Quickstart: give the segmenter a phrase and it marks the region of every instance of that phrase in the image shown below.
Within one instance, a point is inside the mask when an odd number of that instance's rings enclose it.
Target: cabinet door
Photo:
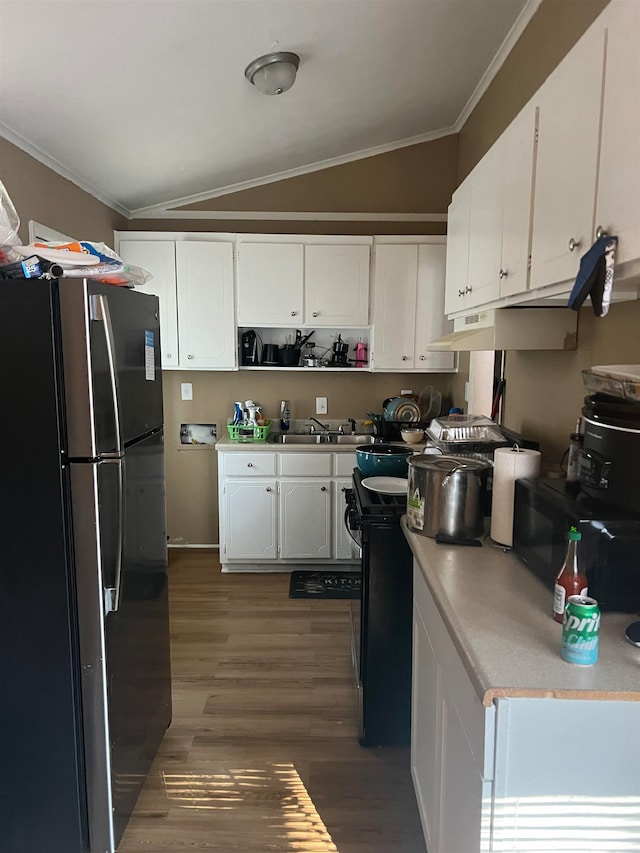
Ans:
[[[382,245],[375,248],[375,259],[373,313],[372,359],[373,369],[412,369],[415,341],[415,314],[417,279],[418,245]]]
[[[417,291],[415,317],[415,346],[414,365],[416,369],[428,371],[439,370],[451,370],[455,368],[455,353],[430,352],[427,348],[430,343],[452,331],[453,324],[447,321],[444,312],[444,301],[446,246],[442,244],[424,244],[418,246]]]
[[[635,0],[615,0],[606,9],[602,17],[607,28],[607,50],[600,163],[595,223],[609,234],[617,235],[619,240],[616,252],[616,265],[640,258],[640,4]]]
[[[465,290],[468,285],[470,208],[471,181],[468,177],[455,192],[448,210],[447,234],[446,273],[445,300],[445,313],[450,314],[462,310],[465,306]]]
[[[422,617],[418,608],[414,602],[413,616],[412,693],[411,754],[411,771],[428,851],[439,851],[439,828],[442,725],[439,696],[441,691],[439,667]],[[425,583],[418,577],[414,573],[414,583]]]
[[[223,561],[233,559],[272,560],[277,558],[277,494],[275,481],[267,480],[249,482],[226,480],[223,485],[222,494],[222,508],[220,530],[223,540],[221,544]]]
[[[494,146],[483,158],[472,175],[469,220],[469,235],[467,283],[464,289],[464,307],[470,307],[486,304],[496,299],[499,294],[499,276],[501,252],[502,226],[502,211],[503,165]]]
[[[502,162],[503,174],[502,244],[499,276],[501,297],[525,292],[529,285],[529,261],[532,216],[534,169],[536,150],[537,108],[531,103],[518,116],[505,132],[498,142],[498,159]]]
[[[120,257],[127,263],[141,267],[151,273],[153,277],[148,283],[136,287],[137,290],[155,295],[159,298],[160,318],[161,354],[162,368],[178,366],[178,336],[176,290],[175,243],[171,241],[119,240],[118,252]]]
[[[307,245],[305,249],[305,320],[308,325],[319,326],[364,326],[368,324],[369,264],[369,247],[362,245]]]
[[[356,546],[347,529],[345,523],[345,515],[346,503],[345,496],[346,490],[352,488],[352,482],[351,478],[344,478],[334,481],[333,512],[333,555],[336,560],[352,560],[356,558]]]
[[[284,243],[258,243],[240,242],[238,246],[238,326],[293,326],[303,323],[303,290],[304,248],[302,244]]]
[[[331,481],[316,479],[307,481],[281,480],[279,484],[280,496],[280,516],[279,527],[280,557],[287,559],[292,558],[306,559],[327,558],[331,557]]]
[[[178,283],[179,335],[180,367],[220,369],[236,367],[236,354],[233,297],[233,248],[231,243],[197,242],[177,242],[176,247],[176,259]]]
[[[589,29],[539,91],[537,100],[539,107],[539,129],[534,206],[531,275],[531,289],[574,279],[578,270],[580,257],[589,247],[593,228],[603,74],[604,36],[602,28],[596,26]]]

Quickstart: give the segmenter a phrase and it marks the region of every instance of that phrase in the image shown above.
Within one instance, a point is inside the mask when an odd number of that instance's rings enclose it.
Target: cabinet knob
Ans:
[[[422,355],[419,357],[421,361],[422,361],[426,360],[426,356],[424,355]]]
[[[189,360],[192,360],[194,356],[192,354],[188,354],[188,356],[187,356]]]
[[[472,287],[470,286],[466,286],[464,290],[464,294],[467,294],[472,292]]]
[[[326,492],[327,490],[326,486],[321,486],[320,489],[322,492]]]
[[[402,356],[402,360],[405,361],[409,360],[407,359],[409,358],[405,355],[406,356]]]
[[[247,467],[250,468],[254,467],[253,466],[253,463],[249,462],[248,464],[247,462]]]
[[[600,239],[605,236],[607,236],[607,232],[606,229],[601,226],[598,226],[596,232],[596,239]]]
[[[345,486],[341,487],[341,492],[344,493],[347,491],[347,487],[343,487]]]
[[[458,296],[460,297],[464,296],[464,290],[460,289],[458,291]]]
[[[171,359],[172,358],[172,354],[171,353],[167,353],[166,356],[167,359]]]
[[[570,238],[568,245],[569,251],[572,252],[576,249],[580,247],[582,245],[582,241],[580,240],[576,241],[574,238]]]
[[[499,274],[499,278],[502,279],[508,276],[508,271],[503,269],[500,269]]]
[[[294,317],[297,315],[297,311],[291,311],[291,316]]]
[[[317,317],[319,314],[319,312],[315,311],[313,313],[312,311],[312,316],[315,317]]]
[[[266,487],[265,490],[266,492],[270,492],[272,491],[272,487]]]

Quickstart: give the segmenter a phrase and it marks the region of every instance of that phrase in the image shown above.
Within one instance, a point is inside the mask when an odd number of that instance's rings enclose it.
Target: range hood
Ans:
[[[539,308],[516,307],[496,309],[484,309],[454,320],[454,332],[430,344],[427,350],[436,351],[531,350],[575,350],[577,345],[577,313],[567,308]]]

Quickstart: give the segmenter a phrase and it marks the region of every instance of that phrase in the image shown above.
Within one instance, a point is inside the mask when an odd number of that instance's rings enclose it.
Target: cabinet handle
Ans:
[[[189,355],[187,356],[189,360],[191,360],[195,357],[191,354],[187,354]]]
[[[582,241],[580,240],[576,241],[573,237],[569,240],[568,247],[570,252],[572,252],[576,249],[578,248],[582,245]]]
[[[499,278],[502,279],[508,276],[508,271],[506,270],[500,269],[499,274]]]
[[[322,492],[326,492],[327,490],[326,486],[321,486],[320,489]]]
[[[312,316],[315,317],[317,317],[319,314],[319,312],[315,311],[313,313],[312,311]]]
[[[297,315],[297,311],[291,311],[290,315],[293,317],[295,317]]]
[[[600,239],[605,236],[607,236],[607,231],[602,226],[598,226],[596,232],[596,239]]]
[[[464,292],[464,294],[467,294],[472,292],[472,287],[470,286],[466,286]]]
[[[254,467],[253,466],[253,463],[249,462],[248,464],[247,462],[247,467],[250,468]]]
[[[266,487],[265,490],[266,492],[270,492],[272,491],[272,487]]]

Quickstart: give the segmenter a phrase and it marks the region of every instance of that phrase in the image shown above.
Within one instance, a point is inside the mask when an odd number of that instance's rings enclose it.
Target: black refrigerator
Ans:
[[[117,847],[171,715],[162,391],[157,297],[82,279],[0,281],[0,343],[2,426],[0,608],[0,853],[105,853]]]

